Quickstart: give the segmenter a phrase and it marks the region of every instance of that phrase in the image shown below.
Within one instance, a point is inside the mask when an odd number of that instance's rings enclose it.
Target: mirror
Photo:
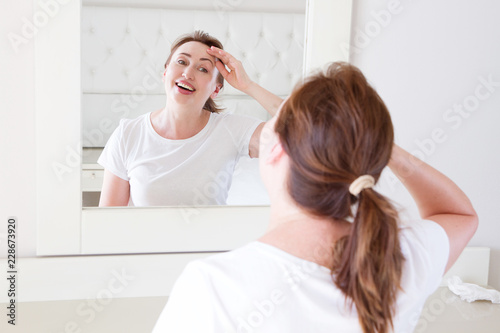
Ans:
[[[161,78],[171,45],[179,36],[198,30],[206,31],[221,41],[225,49],[241,61],[252,80],[280,97],[286,97],[302,76],[303,68],[305,18],[305,0],[280,1],[269,4],[263,1],[255,1],[250,5],[240,1],[221,0],[210,4],[200,1],[184,6],[175,1],[129,2],[83,1],[81,35],[82,141],[83,156],[82,171],[82,207],[93,207],[98,205],[104,170],[96,161],[120,119],[133,119],[165,106],[165,91]],[[243,156],[235,167],[227,200],[227,205],[269,205],[269,198],[259,176],[258,160]],[[227,83],[215,101],[226,109],[222,113],[246,115],[264,121],[271,117],[256,101],[233,88]],[[181,189],[193,194],[193,202],[204,202],[203,198],[212,198],[215,192],[226,191],[226,185],[214,178],[202,188]]]
[[[128,253],[184,252],[223,251],[232,249],[258,237],[266,228],[269,211],[268,206],[241,206],[125,208],[82,208],[81,182],[82,154],[81,85],[81,1],[70,1],[62,7],[57,17],[53,19],[35,39],[35,56],[36,145],[37,256]],[[307,0],[306,40],[304,66],[306,73],[333,59],[346,59],[336,46],[340,43],[349,43],[352,1]],[[235,0],[217,0],[209,5],[218,4],[235,5],[241,3]],[[250,8],[258,12],[261,1],[253,1]],[[289,6],[289,1],[281,0],[271,3]],[[34,11],[42,10],[36,2]],[[115,1],[107,0],[106,4],[113,5]],[[162,1],[147,1],[152,5]]]

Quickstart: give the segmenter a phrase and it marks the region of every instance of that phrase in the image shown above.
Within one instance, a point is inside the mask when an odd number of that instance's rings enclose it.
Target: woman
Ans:
[[[294,91],[262,132],[260,155],[261,175],[270,195],[271,207],[269,227],[261,238],[239,249],[190,263],[177,281],[154,332],[410,332],[416,325],[425,300],[438,286],[443,275],[455,261],[477,228],[477,216],[467,197],[450,179],[393,144],[393,129],[389,113],[383,102],[358,69],[348,64],[334,63],[326,72],[312,77]],[[398,176],[414,198],[420,210],[421,220],[400,222],[394,206],[373,188],[386,165]]]
[[[197,31],[190,35],[182,36],[172,45],[171,52],[166,62],[163,77],[166,94],[166,103],[164,108],[144,115],[132,120],[124,119],[112,135],[98,161],[105,169],[105,173],[99,206],[151,206],[225,204],[235,165],[241,156],[258,157],[260,132],[265,124],[253,118],[226,114],[217,114],[220,110],[213,100],[222,88],[225,78],[231,85],[253,97],[273,115],[281,103],[281,99],[262,88],[249,79],[239,61],[223,50],[220,41],[205,33]]]

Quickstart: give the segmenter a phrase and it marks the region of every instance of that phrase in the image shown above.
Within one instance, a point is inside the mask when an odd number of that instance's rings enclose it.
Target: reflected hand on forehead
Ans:
[[[241,62],[229,53],[228,52],[214,46],[213,46],[205,51],[219,60],[215,64],[217,68],[224,78],[230,85],[239,90],[245,92],[249,88],[252,83],[252,81],[248,76]]]
[[[221,49],[214,46],[210,47],[212,48],[207,49],[207,53],[212,56],[215,57],[216,61],[216,66],[223,76],[225,78],[231,73],[227,70],[226,65],[233,72],[236,68],[234,64],[235,58],[233,57],[228,53]],[[233,62],[231,62],[231,57],[233,60]]]

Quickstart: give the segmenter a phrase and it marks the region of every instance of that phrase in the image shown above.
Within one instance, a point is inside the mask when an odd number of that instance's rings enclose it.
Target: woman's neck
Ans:
[[[151,122],[154,129],[159,135],[167,139],[178,140],[186,139],[194,136],[202,130],[208,123],[210,116],[210,112],[203,109],[196,111],[187,107],[177,106],[172,106],[167,103],[166,107],[152,113],[151,118]]]
[[[286,204],[282,205],[271,205],[271,217],[267,232],[258,240],[260,241],[272,245],[285,251],[295,256],[318,264],[331,269],[333,265],[333,248],[336,241],[340,238],[350,233],[351,227],[351,223],[344,221],[334,220],[336,221],[315,217],[310,215],[298,208]]]

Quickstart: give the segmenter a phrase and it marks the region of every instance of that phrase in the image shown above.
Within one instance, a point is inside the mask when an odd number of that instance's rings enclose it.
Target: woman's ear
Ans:
[[[211,95],[210,97],[213,99],[215,99],[222,88],[222,84],[219,83],[218,82],[214,91]]]
[[[269,153],[266,159],[266,162],[273,164],[274,164],[280,161],[283,156],[285,156],[285,152],[281,143],[279,141],[274,144]]]
[[[162,76],[162,81],[165,82],[165,78],[167,69],[167,66],[166,66]]]

